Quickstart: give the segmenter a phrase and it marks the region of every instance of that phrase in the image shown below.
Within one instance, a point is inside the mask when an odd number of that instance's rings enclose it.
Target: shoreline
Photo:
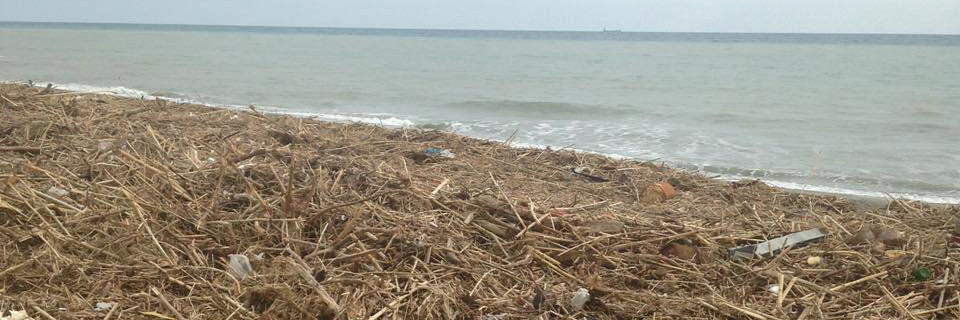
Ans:
[[[821,195],[834,195],[865,203],[870,208],[888,204],[893,199],[903,199],[911,201],[918,201],[934,205],[960,205],[960,199],[939,196],[894,192],[885,192],[849,189],[805,184],[801,183],[763,180],[751,177],[731,177],[707,172],[703,173],[680,168],[674,163],[667,163],[672,169],[692,174],[715,175],[714,179],[729,182],[741,180],[760,180],[769,185],[791,191]],[[186,97],[170,97],[149,93],[145,91],[120,86],[112,87],[103,87],[75,84],[52,83],[55,89],[69,92],[87,94],[101,94],[127,98],[159,99],[180,104],[192,104],[221,109],[234,110],[247,110],[248,106],[199,102]],[[389,129],[421,129],[409,120],[393,116],[389,118],[366,118],[358,115],[328,114],[316,112],[286,111],[280,108],[268,106],[264,108],[258,107],[258,111],[271,115],[295,117],[342,124],[359,123],[382,126]],[[630,160],[642,162],[651,160],[639,159],[621,155],[565,147],[560,149],[593,154],[620,160]],[[551,146],[528,143],[509,142],[509,146],[516,148],[547,149]],[[469,136],[437,129],[441,132],[477,139],[493,141],[503,143],[504,139],[491,139]],[[0,85],[7,84],[27,84],[21,81],[0,81]],[[42,83],[34,83],[35,88],[43,88]]]
[[[238,313],[247,318],[302,318],[347,319],[389,317],[417,319],[567,317],[602,319],[643,318],[799,318],[828,305],[830,313],[855,313],[868,318],[894,318],[931,313],[946,318],[960,316],[956,287],[938,283],[956,268],[959,206],[937,206],[915,201],[897,201],[872,210],[844,197],[793,192],[756,181],[726,182],[648,162],[618,159],[588,153],[511,147],[507,144],[436,131],[336,123],[282,115],[103,95],[79,94],[4,83],[0,91],[0,238],[4,239],[0,260],[11,266],[0,269],[0,299],[33,315],[47,314],[55,318],[103,318],[116,305],[127,314],[173,318],[222,319]],[[729,250],[816,228],[824,237],[765,256],[736,259]],[[898,304],[872,303],[893,298]]]

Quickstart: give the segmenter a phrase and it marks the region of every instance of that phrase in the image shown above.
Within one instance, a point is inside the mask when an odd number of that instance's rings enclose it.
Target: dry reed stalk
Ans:
[[[729,183],[676,171],[648,162],[618,160],[566,150],[514,149],[495,143],[427,130],[393,130],[358,124],[338,124],[259,113],[218,110],[196,105],[155,103],[102,95],[73,96],[53,89],[38,97],[37,89],[3,84],[2,95],[20,106],[7,107],[0,119],[0,144],[41,148],[38,152],[0,152],[0,262],[0,293],[65,309],[46,309],[52,318],[171,318],[153,311],[157,308],[176,319],[184,318],[172,306],[189,306],[192,319],[255,318],[479,318],[504,314],[509,318],[542,317],[760,319],[836,317],[845,313],[878,318],[909,317],[893,301],[917,317],[960,315],[958,288],[948,284],[905,283],[913,269],[927,268],[946,281],[960,266],[957,253],[944,242],[960,208],[900,201],[879,210],[859,210],[844,198],[791,193],[756,182]],[[821,228],[830,236],[806,247],[781,251],[773,258],[751,261],[730,261],[725,249],[811,228]],[[906,232],[904,238],[884,246],[905,256],[891,260],[870,245],[847,244],[856,229],[878,225]],[[670,180],[679,195],[665,203],[641,204],[639,192],[649,185]],[[248,256],[256,275],[239,280],[226,270],[231,253]],[[566,302],[580,286],[593,296],[579,315],[571,314]],[[570,172],[575,167],[587,167],[606,182],[591,182]],[[422,153],[428,147],[453,150],[455,158],[429,158]],[[113,300],[114,309],[91,315],[91,303]],[[687,247],[695,253],[690,260],[664,249],[673,246]],[[52,185],[70,191],[63,196],[44,193]],[[614,234],[591,229],[615,221]],[[534,310],[535,287],[542,289],[544,298]],[[823,256],[821,264],[808,267],[806,257]],[[780,291],[772,296],[762,284],[778,284]]]

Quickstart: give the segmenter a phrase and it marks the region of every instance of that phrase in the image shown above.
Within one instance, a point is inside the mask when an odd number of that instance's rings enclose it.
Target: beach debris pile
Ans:
[[[671,169],[655,163],[617,159],[566,150],[526,149],[429,130],[393,130],[369,125],[332,123],[247,110],[220,109],[156,100],[140,100],[7,84],[0,85],[0,235],[0,317],[59,319],[157,318],[162,319],[518,319],[586,318],[815,319],[821,318],[920,319],[960,317],[960,254],[955,246],[960,208],[899,200],[873,208],[835,196],[787,192],[756,181],[725,182]]]

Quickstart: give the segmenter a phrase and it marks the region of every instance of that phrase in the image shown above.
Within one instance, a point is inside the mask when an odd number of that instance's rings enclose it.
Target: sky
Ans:
[[[644,0],[337,0],[171,0],[157,1],[135,0],[3,0],[0,4],[0,21],[98,22],[229,25],[347,27],[392,28],[530,30],[600,30],[604,28],[629,31],[688,32],[859,33],[960,34],[960,0]]]

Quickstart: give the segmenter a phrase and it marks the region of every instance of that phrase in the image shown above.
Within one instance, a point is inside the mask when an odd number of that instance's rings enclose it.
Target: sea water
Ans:
[[[935,202],[960,202],[960,36],[910,35],[730,34],[596,32],[469,31],[92,24],[0,23],[0,81],[50,82],[63,89],[171,99],[225,106],[256,104],[259,109],[335,121],[352,121],[438,129],[482,138],[512,141],[519,144],[568,148],[665,163],[686,170],[729,179],[760,179],[775,185],[799,189],[874,196],[895,195]]]

